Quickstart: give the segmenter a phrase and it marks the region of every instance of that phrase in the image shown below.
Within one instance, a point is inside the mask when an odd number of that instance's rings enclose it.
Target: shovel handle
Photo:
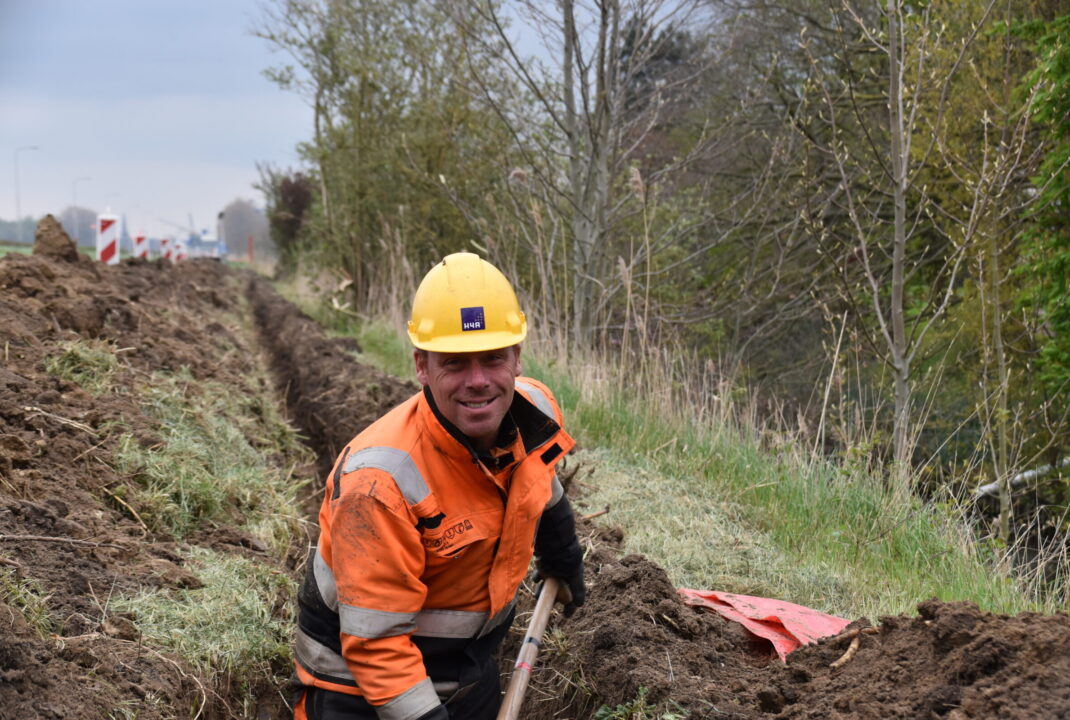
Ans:
[[[516,720],[519,714],[525,693],[539,649],[560,585],[560,580],[548,576],[544,581],[541,589],[510,680],[508,688],[497,716],[497,720]]]

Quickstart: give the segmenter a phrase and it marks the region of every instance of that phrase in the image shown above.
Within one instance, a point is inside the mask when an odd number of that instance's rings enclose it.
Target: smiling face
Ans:
[[[414,356],[417,377],[420,383],[428,387],[440,412],[464,434],[469,438],[476,449],[486,451],[492,447],[503,419],[512,403],[515,378],[521,373],[519,345],[495,350],[463,353],[444,353],[416,350]]]

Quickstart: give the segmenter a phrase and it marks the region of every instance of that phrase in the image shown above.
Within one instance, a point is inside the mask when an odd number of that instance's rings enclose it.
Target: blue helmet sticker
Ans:
[[[477,307],[460,308],[461,316],[461,331],[486,330],[484,309],[481,305]]]

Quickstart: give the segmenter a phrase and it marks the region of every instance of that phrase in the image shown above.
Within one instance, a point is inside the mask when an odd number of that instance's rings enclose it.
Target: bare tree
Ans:
[[[623,220],[643,213],[634,193],[627,191],[627,181],[643,161],[645,146],[659,126],[667,121],[673,102],[712,68],[712,58],[693,47],[690,62],[676,62],[669,72],[659,62],[685,29],[705,38],[709,15],[702,12],[702,3],[653,0],[607,0],[596,2],[565,0],[559,3],[517,2],[509,7],[539,42],[537,54],[527,57],[510,31],[509,20],[495,2],[472,0],[453,15],[471,47],[497,59],[497,70],[516,80],[512,98],[494,93],[484,74],[477,89],[512,130],[527,187],[542,187],[540,208],[563,219],[557,229],[567,229],[567,270],[572,342],[577,346],[589,345],[609,299],[623,283],[622,278],[636,280],[635,268],[647,267],[646,257],[657,250],[653,243],[634,243],[623,254],[613,232]],[[701,128],[685,152],[643,172],[646,186],[664,182],[708,151],[714,134],[711,128]],[[473,31],[472,17],[491,29],[493,35]],[[621,276],[619,256],[627,271]]]

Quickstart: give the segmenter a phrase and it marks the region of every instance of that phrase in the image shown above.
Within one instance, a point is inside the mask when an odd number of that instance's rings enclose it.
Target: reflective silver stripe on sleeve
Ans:
[[[422,475],[411,457],[406,453],[398,449],[386,447],[370,447],[359,451],[348,457],[343,469],[343,474],[347,474],[361,468],[376,468],[388,473],[392,476],[409,504],[415,504],[426,498],[430,491]]]
[[[471,611],[433,610],[420,611],[416,618],[416,629],[413,635],[428,637],[453,638],[471,638],[476,636],[484,625],[489,614],[485,612]]]
[[[332,571],[320,554],[318,546],[314,555],[313,564],[313,570],[316,583],[324,603],[332,610],[337,612],[338,608],[337,593],[337,585]]]
[[[296,659],[301,666],[314,674],[322,676],[328,676],[344,684],[355,685],[354,679],[341,655],[318,642],[298,627],[296,633],[294,650]]]
[[[535,387],[526,383],[520,382],[515,383],[516,388],[520,389],[529,394],[536,407],[545,414],[556,421],[556,417],[554,413],[553,408],[549,400],[543,392]]]
[[[379,720],[415,720],[441,704],[441,702],[429,677],[425,679],[384,705],[375,708],[378,716]]]
[[[339,603],[338,609],[341,632],[357,637],[368,639],[396,636],[411,633],[416,627],[416,621],[417,613],[408,613],[377,610],[364,608]]]
[[[544,510],[551,508],[557,504],[564,495],[564,489],[556,473],[552,477],[552,487],[551,485],[552,494],[550,499],[545,506]]]
[[[488,619],[480,631],[478,636],[481,637],[487,634],[503,623],[508,618],[509,614],[516,605],[516,598],[514,597],[505,607],[492,617]]]
[[[459,681],[439,681],[433,683],[436,694],[444,701],[454,694],[459,689],[460,685]]]

